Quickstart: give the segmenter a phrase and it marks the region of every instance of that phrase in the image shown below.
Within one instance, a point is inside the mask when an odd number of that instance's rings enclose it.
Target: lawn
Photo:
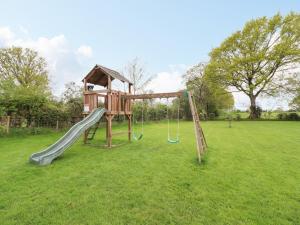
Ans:
[[[36,225],[51,224],[219,224],[300,224],[300,122],[256,121],[233,122],[233,127],[228,129],[226,121],[203,122],[204,129],[209,147],[206,157],[201,165],[197,165],[193,128],[192,122],[181,122],[181,144],[167,144],[166,139],[166,123],[156,123],[145,125],[145,132],[143,140],[119,146],[109,150],[101,147],[104,130],[98,133],[97,138],[89,145],[83,145],[81,140],[76,142],[65,154],[49,166],[41,167],[27,163],[30,154],[49,145],[62,135],[62,132],[18,138],[14,137],[0,138],[0,224],[32,224]],[[121,137],[113,143],[121,143],[127,137]]]

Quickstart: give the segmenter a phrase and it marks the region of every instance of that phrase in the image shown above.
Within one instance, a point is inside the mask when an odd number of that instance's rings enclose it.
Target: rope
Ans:
[[[180,109],[179,105],[180,107],[180,102],[178,102],[177,117],[177,138],[179,141],[180,130],[179,123],[180,125],[179,121],[180,113]]]
[[[177,126],[176,139],[171,139],[170,136],[170,126],[169,111],[168,107],[169,103],[168,105],[169,102],[167,98],[167,115],[168,131],[168,142],[171,143],[178,143],[179,141],[179,127],[180,129],[179,124],[179,105],[178,103],[177,116]]]
[[[144,132],[144,101],[143,99],[142,106],[142,135]]]
[[[134,112],[132,116],[133,118],[133,128],[132,126],[133,130],[133,137],[135,140],[139,140],[142,139],[144,131],[144,103],[143,101],[142,108],[142,122],[141,120],[142,124],[142,130],[140,134],[138,136],[134,130],[134,125],[135,121],[134,116]]]

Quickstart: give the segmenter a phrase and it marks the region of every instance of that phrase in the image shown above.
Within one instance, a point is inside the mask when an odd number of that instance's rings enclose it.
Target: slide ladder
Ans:
[[[203,155],[206,149],[207,145],[203,131],[201,127],[199,117],[192,92],[188,91],[187,93],[188,95],[189,103],[193,119],[194,125],[195,134],[197,147],[197,153],[199,162],[201,162],[201,155]]]
[[[100,125],[100,121],[97,123],[89,129],[88,128],[87,134],[87,138],[85,139],[89,140],[93,140],[98,129]]]

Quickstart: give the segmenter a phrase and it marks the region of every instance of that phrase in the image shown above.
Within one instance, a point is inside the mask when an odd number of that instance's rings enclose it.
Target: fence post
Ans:
[[[6,133],[9,134],[10,122],[10,116],[7,116],[7,120],[6,123],[7,121],[6,128]]]
[[[56,130],[60,129],[59,128],[59,121],[57,119],[56,124]]]

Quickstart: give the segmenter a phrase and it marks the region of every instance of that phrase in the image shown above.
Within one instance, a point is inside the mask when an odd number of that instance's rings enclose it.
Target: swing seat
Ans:
[[[143,135],[142,133],[138,135],[133,134],[134,141],[135,139],[137,141],[142,139]]]
[[[179,143],[179,139],[177,138],[178,139],[174,139],[168,138],[168,143],[174,144]]]

